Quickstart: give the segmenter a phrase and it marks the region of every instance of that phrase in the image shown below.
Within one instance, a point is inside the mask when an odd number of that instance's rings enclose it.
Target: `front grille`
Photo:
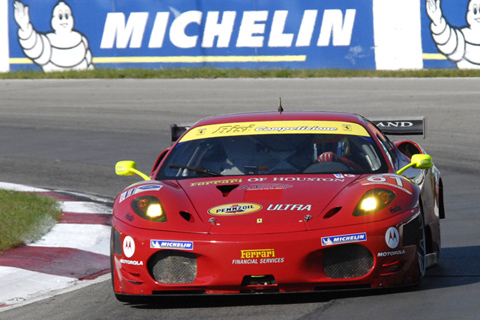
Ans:
[[[324,251],[323,260],[324,271],[327,276],[334,279],[353,278],[364,276],[370,271],[373,266],[374,258],[371,252],[363,246],[358,244],[349,244],[345,245],[342,245],[329,248]]]
[[[188,252],[168,250],[163,250],[154,254],[148,261],[148,269],[152,277],[158,282],[166,284],[180,284],[191,283],[196,279],[197,273],[197,264],[195,255]]]

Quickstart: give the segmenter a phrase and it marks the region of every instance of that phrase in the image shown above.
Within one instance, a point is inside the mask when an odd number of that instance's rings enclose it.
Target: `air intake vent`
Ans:
[[[366,275],[373,267],[374,258],[371,252],[366,248],[358,244],[348,244],[339,246],[332,247],[325,250],[323,257],[324,273],[330,278],[336,279],[351,278],[357,278]]]
[[[167,250],[163,250],[154,254],[148,261],[148,269],[152,277],[158,282],[166,284],[180,284],[191,283],[196,279],[197,273],[197,264],[195,255],[193,253],[180,251]]]

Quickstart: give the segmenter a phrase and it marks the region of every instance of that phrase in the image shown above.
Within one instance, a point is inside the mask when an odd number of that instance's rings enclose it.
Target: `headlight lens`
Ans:
[[[363,195],[356,207],[353,213],[354,216],[363,216],[375,213],[383,209],[389,205],[393,201],[395,197],[395,193],[389,190],[385,189],[372,189]]]
[[[136,214],[145,219],[156,222],[166,222],[167,218],[162,205],[160,201],[157,197],[153,196],[143,196],[133,200],[131,203],[131,207]]]

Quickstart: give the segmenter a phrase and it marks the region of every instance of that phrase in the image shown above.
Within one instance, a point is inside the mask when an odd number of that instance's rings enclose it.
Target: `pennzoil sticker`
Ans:
[[[122,193],[120,196],[119,202],[121,202],[131,196],[142,192],[151,191],[157,191],[161,189],[163,185],[149,184],[148,185],[144,185],[137,187],[131,189]]]
[[[251,213],[256,212],[262,209],[261,205],[253,203],[234,203],[232,204],[227,204],[219,206],[214,207],[208,210],[208,213],[212,215],[225,216],[229,216],[242,215]]]

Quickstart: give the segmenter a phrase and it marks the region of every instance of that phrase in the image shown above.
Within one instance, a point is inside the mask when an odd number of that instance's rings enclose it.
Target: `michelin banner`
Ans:
[[[387,69],[458,68],[477,66],[476,60],[480,60],[480,42],[480,27],[477,35],[474,15],[480,10],[474,0],[404,0],[400,3],[392,0],[228,0],[64,0],[0,0],[0,71],[35,70],[52,71],[77,69],[112,68],[147,68],[154,69],[188,67],[244,68],[259,69],[278,68],[301,69]],[[450,34],[458,36],[452,40]]]

